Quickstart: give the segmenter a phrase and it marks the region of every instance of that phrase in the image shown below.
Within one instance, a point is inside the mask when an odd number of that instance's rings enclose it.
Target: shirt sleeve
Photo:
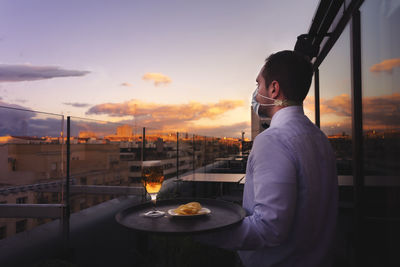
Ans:
[[[276,140],[273,137],[265,136],[261,140],[257,139],[253,146],[252,156],[248,167],[251,168],[253,178],[254,192],[254,204],[252,208],[252,213],[244,219],[240,225],[225,231],[197,238],[199,241],[224,248],[238,250],[255,250],[261,248],[277,246],[281,244],[285,241],[289,234],[295,213],[297,193],[296,172],[296,168],[293,156],[285,145]]]

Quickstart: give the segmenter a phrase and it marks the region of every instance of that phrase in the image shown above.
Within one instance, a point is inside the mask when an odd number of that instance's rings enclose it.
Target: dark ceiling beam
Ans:
[[[328,32],[328,31],[332,24],[344,1],[345,0],[332,0],[324,2],[324,5],[319,7],[318,10],[321,9],[321,14],[324,14],[322,19],[320,20],[319,24],[316,23],[314,27],[309,28],[313,28],[313,32],[309,32],[313,37],[313,39],[312,44],[315,46],[319,46]]]
[[[320,50],[319,54],[316,59],[314,63],[314,69],[317,69],[319,66],[323,61],[338,39],[345,28],[351,17],[354,12],[359,9],[364,0],[352,0],[344,12],[343,15],[333,31],[330,33],[329,38],[322,48]]]

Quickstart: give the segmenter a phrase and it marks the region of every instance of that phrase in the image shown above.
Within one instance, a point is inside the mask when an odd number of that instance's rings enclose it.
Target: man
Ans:
[[[268,57],[257,78],[257,88],[253,96],[253,108],[260,117],[272,117],[270,127],[256,137],[248,160],[243,200],[243,206],[248,214],[239,226],[208,238],[207,242],[224,248],[237,250],[244,266],[330,266],[332,262],[332,242],[334,238],[337,213],[337,190],[336,159],[327,137],[304,115],[302,103],[308,92],[312,77],[312,65],[303,55],[293,51],[281,51]]]

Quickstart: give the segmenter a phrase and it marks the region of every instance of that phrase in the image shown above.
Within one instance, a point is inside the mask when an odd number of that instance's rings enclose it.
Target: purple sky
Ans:
[[[145,110],[152,116],[151,107],[163,108],[172,113],[177,110],[182,113],[191,112],[190,120],[180,120],[170,126],[179,129],[190,126],[194,131],[210,126],[231,129],[230,135],[239,136],[242,129],[249,133],[250,113],[250,97],[255,87],[255,78],[266,57],[276,51],[293,48],[298,35],[307,32],[319,0],[297,1],[246,1],[242,0],[192,1],[31,1],[0,0],[0,100],[2,104],[13,104],[32,109],[60,114],[113,121],[132,119],[134,115]],[[110,110],[96,113],[88,112],[92,107],[97,110],[107,104],[131,107],[125,116],[116,116]],[[233,124],[242,127],[233,130]],[[159,124],[164,128],[169,125]]]

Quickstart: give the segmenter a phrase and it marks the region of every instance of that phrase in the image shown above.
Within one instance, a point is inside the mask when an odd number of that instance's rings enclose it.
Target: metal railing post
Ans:
[[[207,150],[206,152],[207,148],[207,143],[206,145],[207,141],[207,137],[205,135],[204,140],[204,164],[203,162],[204,166],[204,173],[206,173],[207,159]]]
[[[178,180],[179,178],[179,132],[176,133],[177,138],[176,143],[177,141],[176,146],[176,176]]]
[[[352,108],[352,146],[354,190],[355,218],[354,222],[355,238],[355,254],[356,266],[365,266],[364,257],[364,251],[365,242],[363,225],[364,227],[364,194],[363,151],[363,140],[362,101],[362,87],[361,42],[360,10],[353,13],[353,14],[350,26],[351,26],[351,44],[352,90],[351,94]]]
[[[66,164],[66,194],[65,201],[64,216],[62,217],[63,225],[63,233],[64,249],[67,254],[69,250],[70,232],[70,157],[71,153],[70,136],[70,116],[67,116],[67,138],[66,143],[67,147]]]
[[[195,171],[195,136],[193,133],[193,164],[192,168],[193,170],[193,174]]]
[[[315,92],[314,90],[315,104],[315,123],[320,129],[320,96],[319,77],[319,69],[317,68],[314,73],[314,86]]]
[[[142,142],[141,157],[142,161],[145,161],[145,127],[143,127],[142,138]]]

